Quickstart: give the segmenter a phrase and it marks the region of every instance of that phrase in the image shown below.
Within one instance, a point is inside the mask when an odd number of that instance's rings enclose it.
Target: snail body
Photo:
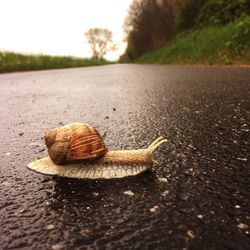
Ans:
[[[108,151],[105,145],[99,142],[93,145],[97,145],[104,151],[98,151],[96,147],[93,146],[95,152],[101,152],[101,154],[97,156],[88,151],[89,149],[91,152],[91,146],[88,147],[87,153],[95,156],[88,158],[84,157],[79,160],[79,158],[74,160],[65,158],[64,156],[63,165],[58,165],[50,156],[30,163],[28,164],[28,168],[37,172],[50,175],[55,175],[64,177],[84,179],[96,179],[100,178],[104,179],[119,178],[136,175],[145,171],[152,167],[153,163],[157,163],[153,157],[153,153],[159,146],[167,141],[164,137],[160,137],[153,142],[152,142],[148,148],[135,150],[124,150]],[[86,145],[89,145],[90,141],[87,144],[81,141],[81,145],[86,149]],[[57,152],[58,158],[62,159],[59,152],[58,154]],[[45,141],[49,141],[46,138],[47,132],[45,135]],[[72,123],[66,126],[73,126]],[[83,126],[81,123],[76,126]],[[50,155],[49,148],[48,150]]]

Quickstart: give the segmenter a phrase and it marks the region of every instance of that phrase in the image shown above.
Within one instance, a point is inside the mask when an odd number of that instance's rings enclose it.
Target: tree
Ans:
[[[125,52],[126,56],[132,61],[139,56],[146,52],[152,51],[160,47],[168,41],[170,40],[173,34],[174,22],[180,5],[182,5],[186,0],[133,0],[129,8],[128,14],[125,20],[124,27],[123,27],[127,37],[128,46]]]
[[[116,46],[113,41],[112,38],[112,32],[107,29],[101,28],[92,28],[85,32],[85,35],[90,46],[92,50],[92,58],[96,60],[103,60],[105,55],[107,54],[107,52],[116,50]]]

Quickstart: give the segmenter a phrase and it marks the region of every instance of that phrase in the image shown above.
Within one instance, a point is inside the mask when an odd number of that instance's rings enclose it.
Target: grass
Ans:
[[[0,52],[0,73],[10,72],[23,71],[37,70],[52,69],[66,68],[77,67],[81,67],[108,64],[110,62],[104,61],[96,61],[89,59],[84,59],[67,56],[59,56],[37,55],[31,55],[33,54],[27,55],[18,53],[8,52]]]
[[[184,32],[178,35],[163,47],[153,52],[145,54],[137,59],[135,62],[142,63],[179,64],[193,64],[197,63],[208,64],[250,64],[250,17],[246,17],[238,22],[228,24],[225,26],[217,26],[210,27],[200,30]]]

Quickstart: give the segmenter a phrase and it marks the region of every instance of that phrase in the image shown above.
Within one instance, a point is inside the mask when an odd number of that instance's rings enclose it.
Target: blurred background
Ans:
[[[0,72],[5,72],[25,70],[72,67],[104,64],[113,62],[162,63],[176,63],[181,64],[185,63],[220,64],[248,64],[250,60],[250,0],[124,0],[120,1],[112,0],[75,1],[63,0],[39,0],[35,1],[29,0],[0,0],[0,7],[1,11],[0,20],[1,37],[0,42]]]

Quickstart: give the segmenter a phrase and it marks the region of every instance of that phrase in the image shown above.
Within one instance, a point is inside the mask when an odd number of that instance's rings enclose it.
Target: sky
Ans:
[[[133,0],[0,0],[0,50],[28,53],[39,53],[53,55],[68,55],[80,57],[91,57],[91,50],[85,38],[84,34],[88,29],[97,27],[102,28],[106,28],[113,32],[113,39],[120,49],[112,53],[107,54],[106,59],[115,60],[119,58],[119,55],[123,53],[126,47],[126,43],[124,43],[124,35],[122,27],[130,4]]]

